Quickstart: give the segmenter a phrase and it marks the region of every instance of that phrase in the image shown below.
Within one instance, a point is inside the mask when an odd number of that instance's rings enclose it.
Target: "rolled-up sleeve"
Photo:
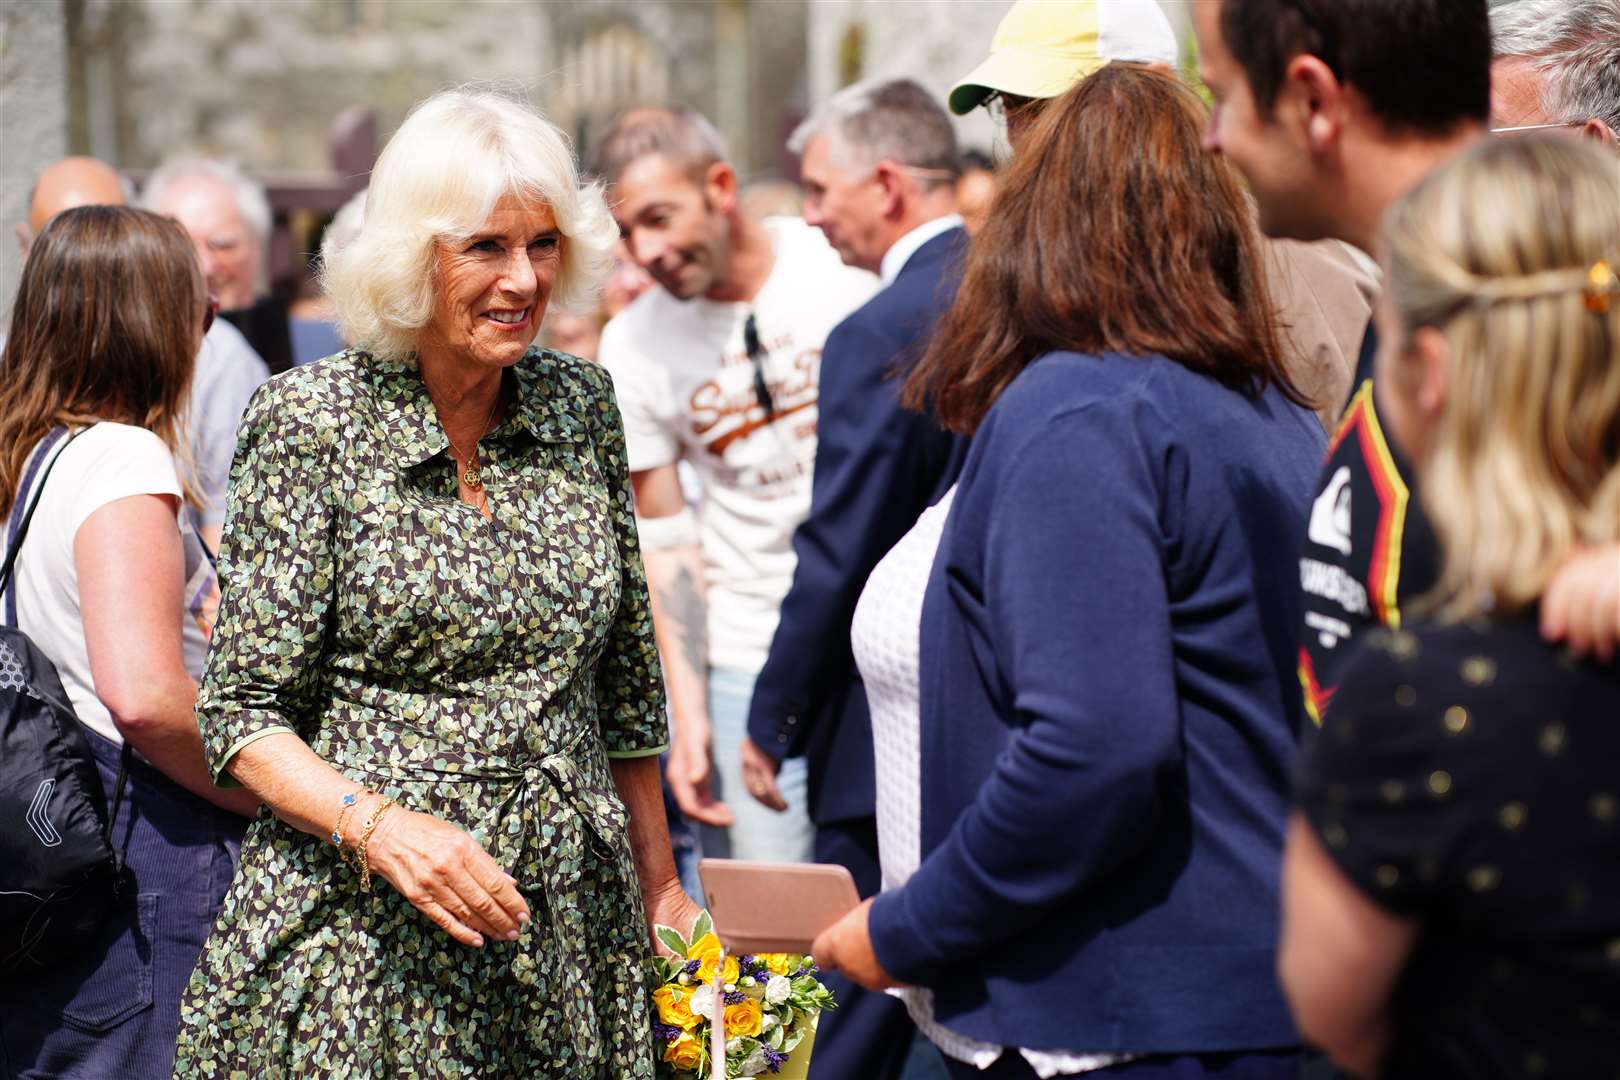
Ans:
[[[598,460],[608,486],[608,504],[621,561],[621,586],[618,612],[595,671],[595,689],[601,735],[609,758],[627,758],[656,755],[668,748],[668,726],[661,671],[653,628],[648,590],[635,521],[623,425],[611,382],[599,368],[590,370],[595,418],[593,439]]]
[[[314,720],[321,657],[334,586],[332,445],[322,433],[319,408],[299,396],[295,380],[278,380],[265,384],[254,396],[243,419],[231,475],[230,494],[220,558],[221,607],[197,701],[197,715],[209,769],[220,787],[238,786],[226,770],[233,757],[247,744],[275,732],[292,732],[308,739]]]

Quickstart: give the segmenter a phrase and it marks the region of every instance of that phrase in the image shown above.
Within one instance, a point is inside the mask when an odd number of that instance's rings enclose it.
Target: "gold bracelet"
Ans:
[[[364,892],[370,892],[371,874],[368,859],[368,847],[369,841],[377,825],[385,814],[395,804],[393,799],[385,797],[380,805],[367,821],[356,849],[356,864],[361,874],[360,888]]]
[[[342,796],[340,812],[331,832],[328,837],[333,844],[341,850],[343,845],[343,831],[344,825],[349,815],[353,813],[358,800],[361,796],[373,794],[369,789],[362,789],[358,791],[349,792]]]

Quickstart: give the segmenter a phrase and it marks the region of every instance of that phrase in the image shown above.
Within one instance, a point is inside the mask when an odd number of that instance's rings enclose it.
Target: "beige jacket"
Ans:
[[[1332,432],[1346,402],[1374,301],[1380,289],[1376,264],[1357,249],[1336,239],[1309,243],[1287,240],[1264,241],[1270,286],[1282,326],[1288,370],[1296,386],[1312,400],[1325,429]]]

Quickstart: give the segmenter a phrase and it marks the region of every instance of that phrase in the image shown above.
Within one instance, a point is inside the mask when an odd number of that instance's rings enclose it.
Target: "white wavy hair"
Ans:
[[[503,195],[541,200],[551,208],[562,236],[560,265],[549,303],[565,310],[588,310],[611,267],[619,232],[597,184],[582,184],[570,145],[561,131],[522,101],[489,90],[462,88],[439,93],[417,105],[386,145],[371,174],[362,224],[355,239],[333,252],[324,272],[326,289],[335,306],[344,338],[385,359],[411,355],[433,311],[438,244],[464,241],[485,224]]]

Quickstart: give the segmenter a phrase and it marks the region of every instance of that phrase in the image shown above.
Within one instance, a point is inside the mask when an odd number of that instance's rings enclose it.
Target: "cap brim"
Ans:
[[[955,115],[965,115],[980,105],[994,91],[1027,98],[1046,99],[1061,95],[1082,79],[1105,66],[1107,60],[1096,56],[1064,55],[1047,50],[1004,49],[992,54],[952,88],[948,97],[949,108]]]

